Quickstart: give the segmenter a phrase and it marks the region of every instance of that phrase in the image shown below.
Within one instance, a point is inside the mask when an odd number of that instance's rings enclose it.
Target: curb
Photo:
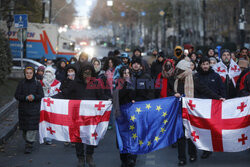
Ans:
[[[3,107],[0,108],[0,120],[7,116],[8,113],[12,111],[16,110],[17,106],[18,108],[18,103],[14,97],[12,100],[13,101],[11,101],[3,106]]]
[[[0,145],[4,144],[15,132],[17,128],[18,124],[18,113],[17,106],[18,102],[14,99],[12,101],[8,103],[0,109]]]

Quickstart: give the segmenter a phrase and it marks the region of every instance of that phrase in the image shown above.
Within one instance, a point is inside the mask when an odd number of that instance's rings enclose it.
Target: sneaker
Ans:
[[[108,128],[108,130],[112,130],[113,126],[112,128],[112,125],[109,125]]]
[[[68,142],[64,142],[64,146],[69,146],[70,143]]]
[[[186,165],[186,161],[182,160],[179,160],[178,165],[179,166],[185,166]]]
[[[195,162],[197,158],[198,157],[192,156],[191,155],[189,159],[191,163],[192,162]]]
[[[46,141],[46,143],[45,141],[46,145],[52,145],[52,141]]]

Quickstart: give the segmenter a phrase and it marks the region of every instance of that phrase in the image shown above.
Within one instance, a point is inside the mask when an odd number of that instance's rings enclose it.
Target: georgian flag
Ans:
[[[224,102],[217,100],[205,99],[187,98],[183,98],[182,104],[183,116],[183,123],[185,127],[185,136],[191,139],[198,149],[217,152],[237,152],[245,150],[250,148],[250,96],[247,97],[237,98],[224,101]]]
[[[40,120],[39,127],[40,143],[44,143],[44,137],[54,139],[59,141],[70,142],[81,142],[90,145],[98,145],[99,140],[103,138],[107,130],[110,115],[112,106],[112,101],[82,100],[67,100],[48,98],[43,98],[41,104]]]
[[[230,66],[228,70],[227,66],[222,62],[219,62],[213,66],[213,70],[217,73],[219,74],[222,79],[223,82],[225,82],[226,76],[227,74],[231,80],[232,78],[232,81],[234,85],[235,88],[236,86],[237,80],[238,80],[241,73],[241,70],[239,66],[231,59],[230,62]]]

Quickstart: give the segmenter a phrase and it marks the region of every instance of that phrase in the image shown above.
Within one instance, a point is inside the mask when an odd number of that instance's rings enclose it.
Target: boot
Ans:
[[[207,159],[212,153],[213,152],[207,151],[203,151],[201,158],[203,159]]]
[[[78,162],[77,167],[85,167],[85,160],[83,156],[82,158],[78,158]]]
[[[23,153],[27,154],[30,154],[32,152],[33,144],[34,143],[26,143],[25,146],[25,152]]]
[[[92,155],[88,154],[87,153],[86,160],[86,161],[89,166],[90,167],[95,167],[96,166],[93,160],[93,159]]]

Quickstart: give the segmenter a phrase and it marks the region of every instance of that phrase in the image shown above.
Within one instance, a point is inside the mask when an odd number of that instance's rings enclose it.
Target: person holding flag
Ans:
[[[218,74],[214,72],[210,66],[210,62],[209,58],[205,56],[206,57],[201,58],[201,59],[198,65],[197,72],[195,75],[198,79],[212,91],[218,95],[222,97],[225,97],[225,90],[222,80]],[[207,151],[203,151],[201,158],[204,159],[208,158],[212,153],[213,152]],[[207,94],[200,94],[199,98],[205,99],[209,99],[209,97],[207,97]]]
[[[78,74],[78,77],[73,81],[69,83],[68,87],[64,89],[58,94],[52,97],[55,98],[67,99],[76,100],[102,100],[107,99],[101,91],[100,89],[96,89],[96,86],[95,81],[93,78],[95,74],[95,71],[93,65],[89,63],[87,63],[83,66],[82,66]],[[86,159],[86,163],[87,163],[89,167],[95,167],[95,164],[93,158],[94,150],[95,146],[82,143],[76,143],[75,147],[78,160],[78,167],[83,167],[85,164],[85,157]],[[86,147],[86,154],[85,156],[85,152],[84,147]]]
[[[60,90],[61,82],[56,79],[55,71],[56,70],[52,67],[49,66],[45,68],[43,78],[40,82],[42,86],[45,98],[46,97],[50,97],[55,95],[60,92]],[[52,140],[49,138],[45,138],[46,144],[48,145],[52,145]]]
[[[186,97],[192,97],[190,98],[199,97],[203,94],[206,94],[208,98],[215,99],[225,100],[225,99],[213,92],[196,77],[193,77],[191,68],[190,67],[190,62],[185,60],[181,60],[176,66],[175,75],[176,81],[175,79],[174,86],[175,96],[180,98],[182,94]],[[178,140],[178,158],[179,160],[178,165],[183,167],[186,163],[186,139],[187,138],[183,137]],[[190,162],[195,162],[197,158],[197,151],[195,146],[190,139],[187,139],[188,145],[188,151],[190,158]]]
[[[117,118],[121,116],[120,105],[122,105],[133,102],[134,104],[135,94],[136,96],[134,87],[132,83],[131,76],[131,70],[129,69],[130,68],[125,66],[120,69],[120,73],[119,75],[121,76],[115,90],[114,89],[113,98],[113,105],[115,113],[115,117]],[[120,158],[122,162],[122,163],[121,167],[133,167],[135,164],[137,156],[132,154],[126,153],[124,154],[120,153]]]

